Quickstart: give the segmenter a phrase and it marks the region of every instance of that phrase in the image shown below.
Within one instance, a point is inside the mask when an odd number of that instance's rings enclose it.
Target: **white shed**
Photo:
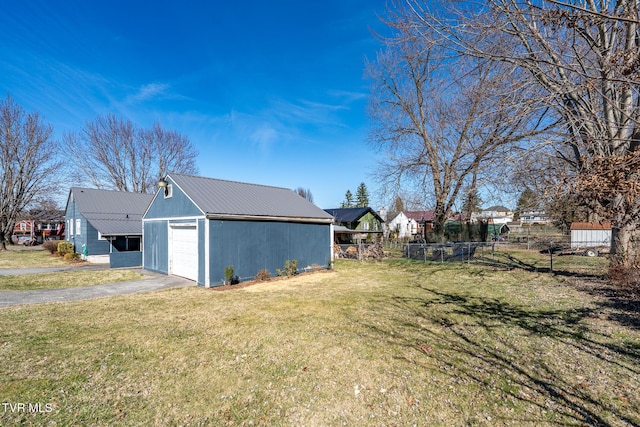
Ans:
[[[594,222],[575,222],[571,224],[571,247],[576,248],[610,246],[611,240],[611,224],[607,222],[603,223]]]

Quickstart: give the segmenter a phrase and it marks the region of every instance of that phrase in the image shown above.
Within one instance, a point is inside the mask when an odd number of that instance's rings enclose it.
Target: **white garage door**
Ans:
[[[176,275],[197,281],[198,277],[198,257],[197,230],[195,226],[172,226],[170,234],[170,274]]]

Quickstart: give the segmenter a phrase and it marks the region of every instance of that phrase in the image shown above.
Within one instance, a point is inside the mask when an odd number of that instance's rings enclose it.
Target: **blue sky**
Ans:
[[[187,135],[200,152],[198,164],[202,176],[294,188],[300,186],[310,189],[318,206],[325,208],[338,207],[347,189],[354,193],[361,181],[367,184],[374,207],[378,208],[373,177],[377,154],[365,143],[369,126],[365,110],[370,86],[363,73],[365,58],[373,59],[380,46],[370,32],[383,26],[377,17],[385,12],[385,0],[161,1],[42,1],[3,2],[0,8],[0,87],[3,97],[8,93],[27,111],[39,111],[60,137],[64,131],[79,130],[87,120],[109,113],[120,114],[145,127],[156,122]]]

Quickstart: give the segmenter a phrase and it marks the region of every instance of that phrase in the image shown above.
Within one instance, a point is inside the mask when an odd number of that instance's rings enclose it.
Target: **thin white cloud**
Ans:
[[[250,137],[251,142],[257,145],[263,154],[268,154],[272,145],[277,142],[280,137],[278,131],[271,126],[267,123],[263,123],[253,130]]]
[[[351,91],[339,90],[331,90],[327,92],[331,96],[338,98],[343,99],[348,103],[359,101],[367,98],[368,94],[367,93]]]
[[[337,105],[311,101],[307,100],[301,100],[294,102],[281,99],[277,99],[272,101],[268,109],[262,113],[271,116],[289,125],[344,126],[336,112],[349,109],[344,105]]]
[[[147,101],[148,100],[157,98],[166,95],[171,86],[166,83],[151,83],[142,85],[136,93],[132,95],[126,96],[125,103],[131,104],[135,104]]]

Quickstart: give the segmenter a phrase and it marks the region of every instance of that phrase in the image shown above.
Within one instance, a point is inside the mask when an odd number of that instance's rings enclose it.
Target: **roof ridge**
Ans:
[[[229,183],[246,185],[250,186],[261,187],[293,191],[293,190],[286,187],[283,187],[271,185],[259,184],[246,182],[233,180],[217,178],[207,177],[194,175],[178,173],[167,173],[167,176],[179,176],[204,180],[211,181],[225,182]]]
[[[82,191],[87,190],[91,191],[108,192],[122,194],[128,194],[146,196],[154,196],[154,194],[152,193],[141,193],[137,192],[127,191],[108,189],[93,188],[87,187],[77,187],[73,186],[75,187],[70,187],[71,190],[80,190]]]

